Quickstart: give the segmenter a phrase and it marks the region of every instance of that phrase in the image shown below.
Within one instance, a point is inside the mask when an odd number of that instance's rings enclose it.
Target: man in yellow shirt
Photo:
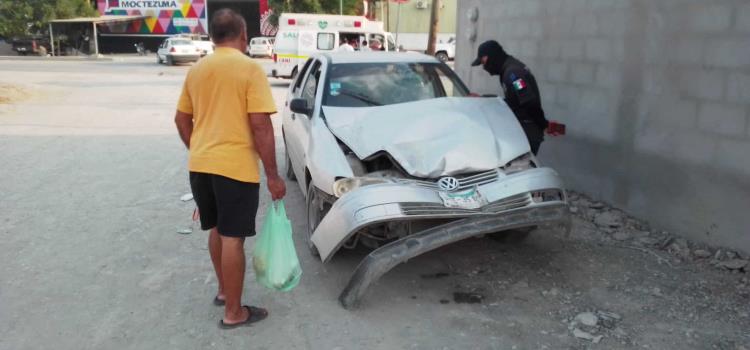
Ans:
[[[265,73],[260,66],[244,55],[247,45],[246,23],[240,15],[230,9],[221,9],[213,15],[211,25],[212,40],[216,46],[215,53],[202,59],[189,70],[178,104],[175,120],[179,134],[189,151],[190,184],[200,215],[202,230],[210,230],[208,244],[219,287],[213,304],[225,306],[224,317],[219,321],[220,328],[233,328],[259,321],[267,317],[268,313],[264,308],[241,305],[245,268],[244,239],[255,234],[255,217],[258,207],[260,178],[258,157],[263,163],[272,200],[278,200],[284,197],[286,191],[284,182],[277,173],[274,133],[270,115],[277,112]]]

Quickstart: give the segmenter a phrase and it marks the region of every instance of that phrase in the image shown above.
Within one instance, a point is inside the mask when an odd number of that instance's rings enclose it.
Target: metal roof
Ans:
[[[82,17],[66,19],[61,19],[51,20],[50,23],[92,23],[96,24],[117,22],[138,20],[147,18],[150,16],[134,15],[104,15],[97,17]]]

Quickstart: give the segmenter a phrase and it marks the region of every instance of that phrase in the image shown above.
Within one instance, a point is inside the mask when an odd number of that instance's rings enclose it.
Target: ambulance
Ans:
[[[274,50],[272,55],[274,63],[268,75],[273,77],[294,78],[309,56],[314,53],[337,51],[342,40],[354,40],[359,43],[376,39],[381,42],[384,51],[396,51],[395,42],[391,33],[386,32],[382,22],[369,20],[365,17],[357,16],[284,13],[279,17],[279,29],[276,36]]]

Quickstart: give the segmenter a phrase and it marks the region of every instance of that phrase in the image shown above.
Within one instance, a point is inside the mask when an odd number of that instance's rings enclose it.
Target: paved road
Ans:
[[[600,310],[620,313],[622,320],[601,330],[601,348],[704,349],[713,346],[732,350],[748,344],[747,282],[738,275],[718,272],[701,265],[669,266],[640,251],[618,248],[589,223],[576,218],[576,229],[569,239],[556,232],[539,232],[523,245],[508,246],[489,239],[473,239],[427,254],[395,269],[372,287],[359,310],[344,311],[335,300],[364,252],[346,252],[325,266],[308,255],[300,238],[297,243],[304,270],[302,285],[290,293],[275,293],[257,286],[249,269],[245,293],[248,302],[269,307],[271,318],[251,328],[223,332],[215,326],[223,312],[211,304],[216,285],[205,245],[206,235],[198,230],[186,236],[175,232],[191,226],[192,203],[178,200],[187,191],[186,154],[176,135],[172,120],[176,99],[187,68],[158,66],[149,59],[128,58],[111,62],[0,62],[0,93],[11,83],[29,95],[23,100],[0,106],[0,349],[273,349],[533,349],[586,348],[592,342],[573,338],[569,323],[579,312]],[[304,200],[297,186],[289,182],[287,206],[297,236],[304,228]],[[459,304],[453,299],[456,292],[476,292],[484,297],[479,304]],[[287,81],[271,80],[277,104],[283,103]],[[268,203],[268,193],[263,192],[262,207]]]

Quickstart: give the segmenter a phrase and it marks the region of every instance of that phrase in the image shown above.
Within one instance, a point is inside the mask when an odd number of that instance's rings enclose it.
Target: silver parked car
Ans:
[[[554,170],[542,166],[532,154],[523,130],[511,110],[501,99],[469,97],[467,88],[449,67],[432,56],[410,53],[357,52],[313,55],[290,86],[283,114],[283,131],[286,148],[287,177],[295,179],[306,196],[308,219],[306,239],[312,252],[326,262],[339,250],[362,245],[375,249],[360,265],[339,299],[345,307],[353,306],[372,282],[396,265],[423,253],[469,237],[487,234],[519,234],[515,229],[542,226],[569,227],[569,210],[562,180]]]

